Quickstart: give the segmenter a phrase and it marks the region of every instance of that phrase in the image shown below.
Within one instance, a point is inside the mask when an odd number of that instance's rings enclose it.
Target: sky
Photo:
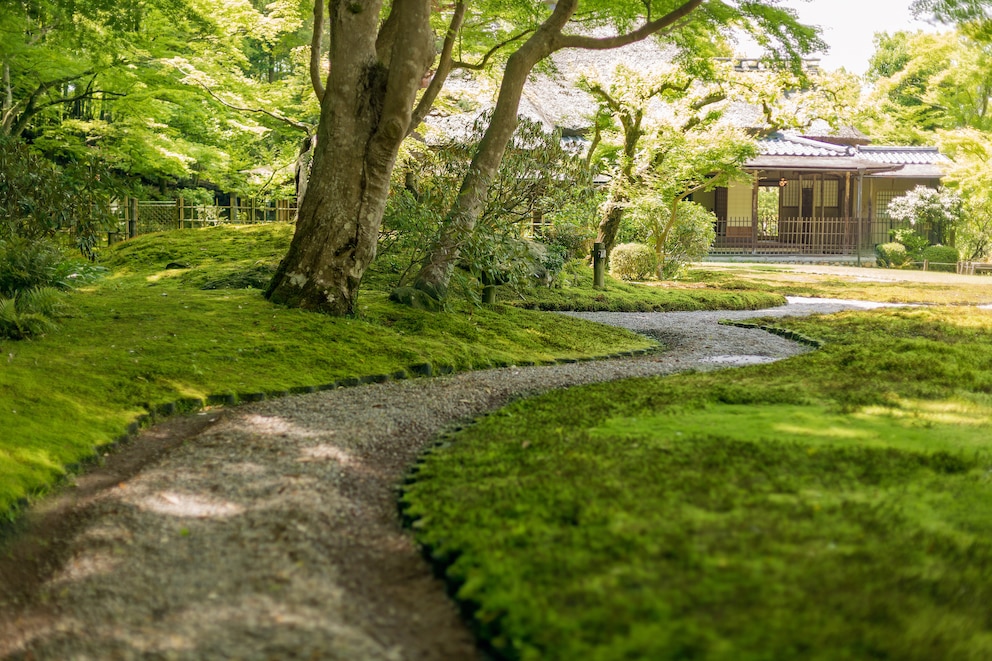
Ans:
[[[866,71],[869,59],[874,51],[873,36],[875,32],[924,29],[932,31],[940,28],[913,19],[909,9],[912,0],[813,0],[806,2],[799,0],[785,0],[784,4],[796,10],[802,23],[821,26],[823,39],[830,47],[829,52],[819,55],[822,69],[831,70],[843,67],[852,73],[862,74]]]

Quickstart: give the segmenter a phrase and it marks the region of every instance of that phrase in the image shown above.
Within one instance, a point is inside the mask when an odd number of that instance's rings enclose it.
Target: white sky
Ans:
[[[901,30],[922,30],[948,29],[944,27],[936,27],[920,21],[913,20],[909,8],[911,0],[785,0],[784,4],[796,10],[802,23],[821,26],[823,39],[830,47],[828,52],[820,55],[822,69],[831,70],[843,67],[852,73],[862,74],[866,71],[869,59],[874,51],[873,37],[876,32],[895,32]]]

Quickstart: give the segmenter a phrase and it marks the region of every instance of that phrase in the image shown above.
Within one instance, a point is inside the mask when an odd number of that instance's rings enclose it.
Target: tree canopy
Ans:
[[[195,184],[202,179],[239,190],[249,183],[245,172],[264,162],[288,162],[298,130],[317,120],[309,89],[297,80],[306,68],[305,45],[309,38],[302,4],[284,0],[257,7],[250,2],[223,2],[216,0],[95,1],[68,3],[52,0],[6,0],[0,13],[0,65],[3,89],[0,98],[0,134],[25,140],[57,162],[95,155],[125,175],[152,183]],[[244,106],[275,111],[268,115],[235,109]],[[295,116],[296,128],[272,116]]]

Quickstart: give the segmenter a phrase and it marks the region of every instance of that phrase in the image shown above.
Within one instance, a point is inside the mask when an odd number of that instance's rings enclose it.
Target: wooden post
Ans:
[[[592,255],[593,259],[594,277],[593,288],[603,288],[605,285],[605,270],[606,252],[603,242],[595,242]]]
[[[184,201],[181,196],[176,200],[177,210],[178,228],[183,230],[184,226],[183,207]]]
[[[757,254],[758,236],[758,214],[759,206],[758,202],[760,179],[760,174],[756,171],[753,176],[751,214],[752,212],[752,254]]]
[[[232,224],[236,223],[238,218],[237,199],[237,195],[232,193],[230,196],[230,205],[229,222]]]
[[[138,206],[138,200],[135,198],[129,198],[129,214],[127,232],[128,239],[135,238],[137,234]]]

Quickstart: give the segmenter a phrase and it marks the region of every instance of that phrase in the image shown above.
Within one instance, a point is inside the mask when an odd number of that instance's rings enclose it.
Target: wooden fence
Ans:
[[[757,223],[748,217],[719,220],[715,228],[717,236],[710,254],[720,255],[747,254],[762,255],[790,254],[795,255],[841,255],[855,254],[870,247],[867,224],[856,218],[779,218],[760,219]]]
[[[197,204],[181,198],[170,201],[146,201],[129,198],[116,205],[118,228],[108,232],[108,243],[152,232],[175,229],[186,229],[226,224],[248,224],[272,222],[293,222],[296,216],[296,200],[265,200],[232,198],[232,203],[227,205],[209,205]]]

